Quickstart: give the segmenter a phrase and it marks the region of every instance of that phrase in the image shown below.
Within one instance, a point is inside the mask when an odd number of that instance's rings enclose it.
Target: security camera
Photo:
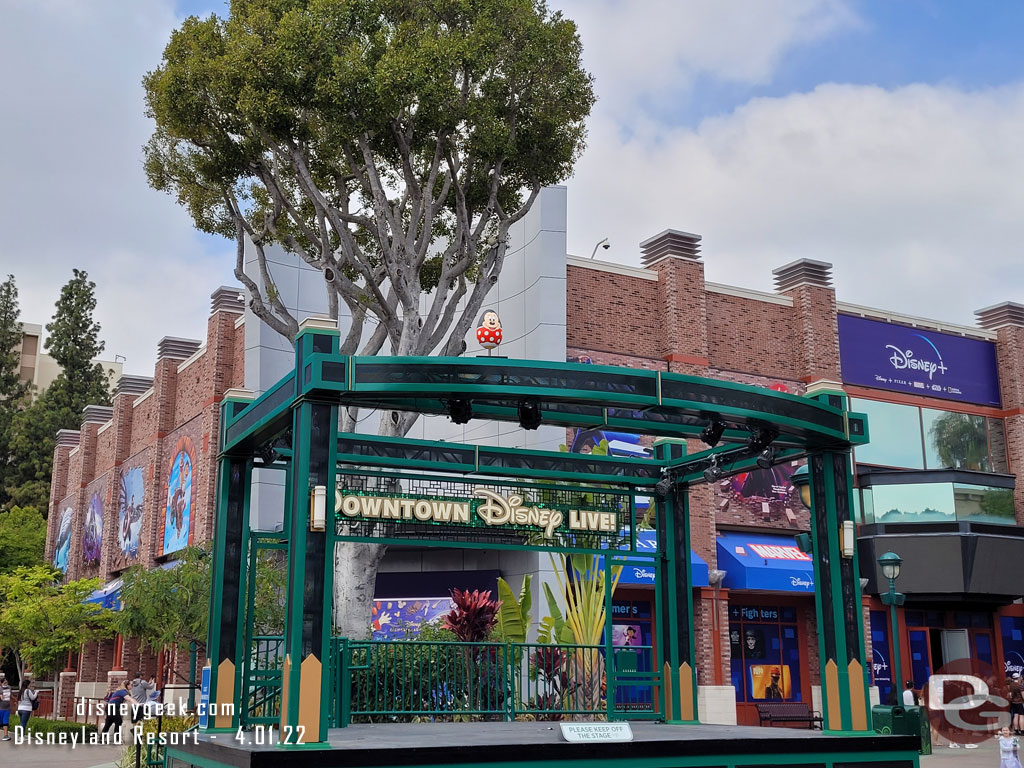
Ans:
[[[602,246],[603,249],[606,250],[610,249],[611,245],[609,241],[606,240]]]

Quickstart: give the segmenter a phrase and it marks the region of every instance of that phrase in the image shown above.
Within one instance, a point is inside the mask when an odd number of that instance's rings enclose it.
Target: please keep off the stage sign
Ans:
[[[568,742],[633,741],[633,736],[630,726],[627,722],[611,723],[563,723],[560,726],[563,738]]]

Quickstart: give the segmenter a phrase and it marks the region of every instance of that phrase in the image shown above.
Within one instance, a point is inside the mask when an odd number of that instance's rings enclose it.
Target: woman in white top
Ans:
[[[32,681],[29,677],[25,677],[22,682],[19,692],[17,709],[21,727],[23,732],[26,728],[30,717],[34,709],[33,704],[37,699],[38,693],[32,685]]]

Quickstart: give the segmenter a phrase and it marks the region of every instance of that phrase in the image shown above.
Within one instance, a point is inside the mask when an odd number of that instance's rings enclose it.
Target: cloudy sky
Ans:
[[[952,0],[776,0],[550,0],[577,21],[600,100],[590,120],[588,149],[569,181],[569,253],[586,256],[604,236],[613,242],[602,258],[637,265],[640,241],[668,227],[702,234],[709,280],[771,290],[771,269],[803,256],[832,262],[840,299],[953,322],[973,323],[972,310],[1005,300],[1024,301],[1024,61],[1018,45],[1024,30],[1024,4],[1007,0],[976,5]],[[160,336],[204,337],[211,290],[232,280],[233,246],[195,233],[184,211],[145,184],[139,149],[152,130],[144,116],[140,77],[157,64],[170,32],[186,14],[225,10],[218,0],[0,0],[0,64],[3,70],[0,169],[0,272],[16,274],[25,322],[47,322],[61,285],[78,266],[95,279],[107,358],[124,355],[128,373],[149,374]]]

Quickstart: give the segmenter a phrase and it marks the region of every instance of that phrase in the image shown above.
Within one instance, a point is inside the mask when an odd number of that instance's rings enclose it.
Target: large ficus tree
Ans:
[[[343,354],[376,354],[386,345],[396,355],[461,354],[467,332],[503,268],[510,226],[526,214],[542,187],[566,178],[583,147],[586,119],[594,100],[591,77],[581,66],[581,45],[574,24],[538,0],[231,0],[228,18],[187,19],[173,34],[159,67],[145,77],[146,100],[157,127],[144,152],[150,185],[174,194],[201,230],[234,239],[237,247],[235,274],[248,290],[252,311],[277,332],[294,339],[298,324],[275,289],[264,250],[276,243],[321,271],[332,316],[344,303],[352,320],[341,346]],[[364,634],[380,547],[349,547],[339,557],[336,600],[344,609],[335,619],[346,634]],[[383,433],[402,436],[413,425],[414,413],[381,419]],[[242,271],[247,248],[255,254],[261,278],[259,284]]]

